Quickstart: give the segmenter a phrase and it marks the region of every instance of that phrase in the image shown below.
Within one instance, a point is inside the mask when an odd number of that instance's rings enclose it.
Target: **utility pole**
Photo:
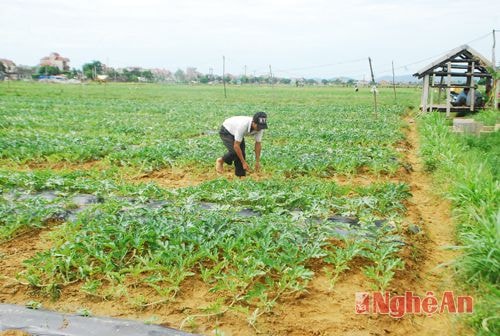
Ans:
[[[227,98],[226,88],[225,77],[225,56],[223,56],[223,76],[222,76],[224,91],[224,97]]]
[[[270,81],[271,86],[273,87],[273,75],[271,65],[269,65]]]
[[[106,63],[102,70],[104,71],[104,75],[107,75],[109,78],[109,68],[110,70],[109,61],[109,57],[106,57]],[[107,84],[108,79],[106,77],[106,81],[105,84]],[[110,78],[109,80],[111,80]]]
[[[395,102],[397,101],[396,97],[396,93],[395,76],[394,65],[394,61],[392,61],[392,72],[393,82],[394,98]]]
[[[373,92],[374,100],[374,112],[376,115],[377,111],[377,101],[376,94],[377,96],[376,82],[375,82],[373,70],[371,58],[369,56],[368,61],[369,59],[370,73],[371,71],[372,86],[371,91]]]

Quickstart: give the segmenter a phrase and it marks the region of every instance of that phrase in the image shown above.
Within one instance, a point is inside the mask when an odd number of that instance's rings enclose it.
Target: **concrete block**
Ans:
[[[454,131],[459,133],[474,134],[479,135],[480,131],[482,128],[482,124],[476,122],[472,119],[468,119],[456,118],[454,120],[453,118],[453,123]]]

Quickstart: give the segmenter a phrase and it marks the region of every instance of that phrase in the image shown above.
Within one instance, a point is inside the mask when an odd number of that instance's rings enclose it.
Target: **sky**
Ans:
[[[41,58],[55,51],[70,59],[70,67],[78,68],[96,59],[112,67],[139,66],[145,68],[163,68],[173,71],[194,67],[200,72],[222,74],[222,59],[225,55],[227,74],[267,75],[271,70],[274,76],[294,78],[301,77],[333,78],[345,76],[357,79],[370,78],[369,56],[372,60],[375,77],[391,75],[393,61],[396,75],[412,74],[454,48],[467,44],[488,58],[492,59],[493,29],[500,29],[500,1],[484,0],[341,0],[112,0],[0,0],[0,58],[7,58],[19,65],[37,65]],[[499,30],[495,35],[498,42],[495,50],[499,52],[500,36]]]

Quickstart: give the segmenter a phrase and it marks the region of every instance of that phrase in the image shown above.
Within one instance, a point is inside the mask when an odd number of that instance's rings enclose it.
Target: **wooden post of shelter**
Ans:
[[[475,99],[476,94],[475,91],[475,84],[472,77],[469,77],[471,83],[470,84],[470,98],[471,96],[470,103],[470,111],[472,112],[474,111]],[[475,62],[473,60],[470,64],[469,69],[470,67],[470,73],[474,73],[475,66]]]
[[[442,76],[440,76],[440,82],[438,86],[439,87],[438,94],[438,104],[442,103],[441,102],[442,88],[443,90],[442,85],[443,87],[444,77]]]
[[[447,65],[447,91],[446,110],[446,117],[448,118],[450,117],[451,107],[451,62],[448,62]]]
[[[433,111],[434,95],[435,78],[435,74],[433,74],[431,79],[430,88],[430,94],[429,111],[431,112]]]
[[[498,103],[499,85],[500,81],[493,78],[493,89],[491,90],[494,96],[493,98],[494,108],[495,109],[499,108],[498,107]],[[496,44],[496,38],[495,34],[496,30],[494,29],[493,28],[492,35],[493,39],[492,52],[492,68],[495,73],[496,73],[497,69],[496,62],[495,50]]]
[[[427,73],[424,77],[423,86],[423,91],[421,104],[422,106],[422,112],[427,112],[428,97],[429,91],[429,76]]]
[[[495,96],[494,100],[495,108],[496,110],[499,106],[498,97],[500,93],[500,87],[499,89],[500,84],[500,80],[495,80],[495,87],[494,94]]]

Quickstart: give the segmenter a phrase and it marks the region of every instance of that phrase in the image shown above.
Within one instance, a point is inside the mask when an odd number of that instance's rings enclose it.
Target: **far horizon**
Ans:
[[[101,60],[95,59],[90,60],[78,67],[73,66],[71,62],[71,58],[56,51],[53,51],[49,54],[58,54],[62,57],[69,59],[70,69],[82,70],[82,67],[86,64],[98,61],[110,68],[117,70],[136,68],[147,70],[166,70],[173,73],[178,70],[185,71],[190,68],[194,68],[201,73],[206,74],[213,73],[213,68],[209,68],[209,72],[204,72],[194,66],[188,65],[182,69],[181,68],[171,69],[163,67],[155,67],[151,68],[138,65],[131,65],[120,67],[114,67],[111,65],[107,64]],[[358,75],[353,75],[345,74],[345,75],[326,77],[319,75],[309,76],[275,76],[281,78],[300,78],[323,79],[352,79],[360,81],[370,80],[369,76],[365,74],[361,77]],[[40,66],[40,61],[36,64],[18,64],[15,60],[6,58],[0,55],[0,59],[6,59],[15,63],[19,67],[36,67]],[[412,80],[408,80],[408,76],[414,78],[412,73],[400,73],[394,76],[395,79],[400,79],[404,78],[411,82]],[[256,77],[269,75],[270,71],[257,74],[255,72],[245,74],[250,77]],[[378,76],[375,74],[376,81],[392,79],[392,75],[384,75]],[[226,71],[226,74],[237,76],[243,76],[245,73],[233,73]],[[432,61],[430,58],[423,61],[418,62],[418,64],[424,64],[425,61],[429,63]],[[47,55],[40,58],[40,60],[48,56]],[[444,55],[448,51],[441,53]],[[500,66],[500,61],[496,63]],[[442,55],[436,56],[434,57],[436,58]],[[404,68],[409,69],[405,65]],[[382,73],[386,73],[389,71],[385,71]],[[413,80],[416,82],[421,80]],[[222,75],[221,73],[216,75]],[[368,64],[368,57],[367,62]]]
[[[500,26],[500,3],[483,0],[474,1],[475,8],[487,8],[478,15],[470,15],[470,2],[466,0],[418,1],[404,3],[394,0],[354,0],[348,3],[338,0],[283,0],[271,1],[257,0],[250,6],[247,2],[222,0],[207,2],[199,0],[169,1],[146,0],[139,2],[128,0],[114,0],[75,2],[60,0],[7,0],[2,4],[0,38],[0,57],[13,60],[17,64],[36,65],[41,58],[54,51],[71,60],[70,67],[81,68],[83,64],[96,60],[114,68],[137,66],[144,68],[163,68],[172,71],[194,67],[202,73],[222,74],[223,56],[227,73],[261,76],[272,72],[276,77],[299,78],[326,78],[351,77],[358,80],[370,77],[368,57],[372,59],[375,76],[391,75],[393,62],[396,75],[411,74],[437,57],[463,44],[468,44],[490,60],[492,55],[493,36],[492,31]],[[441,27],[454,27],[440,30],[430,22],[439,22]]]
[[[313,77],[289,77],[283,76],[278,78],[296,80],[310,80],[310,79],[318,81],[325,80],[331,81],[340,80],[344,83],[351,81],[362,82],[371,82],[370,78],[357,79],[352,76],[343,76],[326,78],[317,76]],[[392,81],[393,79],[398,83],[416,83],[421,82],[421,79],[417,79],[413,74],[401,74],[396,76],[380,76],[375,78],[375,82],[386,81]],[[160,68],[150,68],[150,69],[139,66],[127,66],[129,67],[117,68],[113,68],[109,67],[109,69],[113,69],[117,71],[121,71],[125,69],[132,69],[134,68],[144,70],[168,71],[173,75],[175,72],[180,70],[184,72],[189,69],[197,69],[194,67],[188,67],[185,69],[177,69],[174,71],[170,69]],[[16,68],[36,68],[40,66],[40,64],[36,65],[16,64]],[[245,76],[242,74],[238,74],[227,73],[225,74],[236,78]],[[82,68],[77,68],[70,66],[70,72],[75,70],[78,71],[82,71]],[[254,77],[252,74],[247,74],[248,79]],[[266,77],[267,74],[254,76],[257,77]],[[199,72],[203,75],[210,75],[209,73],[205,73]],[[217,73],[212,75],[217,76],[222,77]],[[93,60],[89,64],[99,60]],[[12,60],[3,59],[3,60],[12,61]],[[61,55],[56,52],[52,52],[57,54]],[[106,64],[100,62],[104,65]]]

